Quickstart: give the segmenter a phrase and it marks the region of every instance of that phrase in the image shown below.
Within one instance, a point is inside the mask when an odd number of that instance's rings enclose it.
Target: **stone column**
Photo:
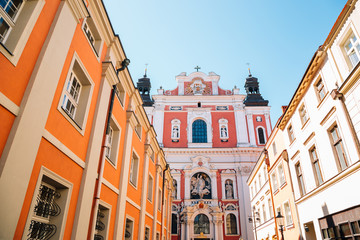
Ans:
[[[242,105],[240,104],[236,104],[234,107],[235,123],[237,139],[237,146],[240,147],[245,147],[249,146],[248,132],[246,122],[245,111]]]
[[[251,146],[255,146],[257,145],[256,142],[255,133],[256,135],[253,122],[253,115],[251,114],[247,114],[246,117],[247,117],[248,131],[249,131],[250,143]]]
[[[127,121],[125,129],[125,138],[123,156],[121,166],[120,181],[119,186],[120,186],[116,212],[115,229],[115,235],[114,239],[119,240],[123,238],[123,235],[125,223],[125,212],[127,193],[130,165],[132,154],[132,138],[133,134],[137,121],[135,115],[133,111],[127,111]]]

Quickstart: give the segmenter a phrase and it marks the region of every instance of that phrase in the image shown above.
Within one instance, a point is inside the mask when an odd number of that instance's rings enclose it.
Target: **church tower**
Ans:
[[[153,95],[154,104],[150,106],[144,106],[150,120],[154,126],[158,140],[167,158],[175,184],[176,190],[173,197],[171,226],[172,238],[181,240],[196,239],[220,240],[225,239],[253,239],[252,227],[247,218],[251,214],[249,193],[246,181],[271,132],[270,113],[270,108],[267,101],[262,98],[258,89],[258,80],[250,75],[246,80],[245,87],[248,95],[240,94],[240,89],[235,87],[231,90],[222,89],[219,85],[220,76],[213,72],[207,74],[198,71],[198,66],[195,72],[188,75],[184,72],[175,77],[178,86],[172,90],[158,89],[157,95]]]
[[[137,89],[139,90],[141,97],[143,101],[143,106],[151,106],[153,105],[153,101],[150,96],[150,92],[151,86],[150,78],[147,77],[147,70],[145,70],[145,74],[144,74],[143,78],[138,79],[137,85]]]

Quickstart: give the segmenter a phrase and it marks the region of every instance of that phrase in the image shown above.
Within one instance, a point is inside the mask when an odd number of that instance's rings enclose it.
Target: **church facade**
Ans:
[[[225,90],[219,87],[220,76],[214,73],[194,72],[188,75],[184,72],[176,76],[177,88],[170,90],[158,89],[157,94],[153,96],[153,101],[147,97],[150,87],[150,82],[148,78],[139,79],[138,88],[143,98],[145,110],[157,134],[158,143],[162,146],[174,180],[174,187],[171,224],[171,239],[212,239],[253,239],[251,224],[247,219],[251,214],[249,192],[246,181],[271,132],[270,109],[267,101],[263,99],[259,91],[258,79],[249,74],[245,83],[246,94],[240,94],[240,89],[235,87],[231,90]]]

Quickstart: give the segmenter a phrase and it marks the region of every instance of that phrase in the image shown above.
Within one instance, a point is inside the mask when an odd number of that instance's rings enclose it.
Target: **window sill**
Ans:
[[[325,101],[325,100],[329,94],[329,92],[326,92],[325,97],[324,95],[323,99],[320,100],[318,97],[319,101],[319,104],[318,102],[317,108],[321,108],[319,107],[322,106]]]
[[[172,139],[172,142],[177,143],[179,142],[179,139]]]
[[[85,132],[79,124],[68,114],[66,110],[65,111],[61,105],[58,109],[63,116],[69,121],[71,125],[73,125],[76,130],[84,136],[84,132]]]
[[[106,156],[105,157],[105,158],[114,169],[117,169],[116,164],[112,162],[110,158]]]
[[[228,142],[228,139],[221,139],[221,142]]]
[[[285,182],[281,184],[280,189],[283,189],[287,184],[286,180]]]
[[[211,148],[212,146],[212,142],[208,143],[193,143],[189,142],[188,144],[188,148]]]
[[[301,129],[302,130],[307,126],[310,120],[310,118],[308,118],[302,126]]]
[[[279,191],[279,189],[276,189],[273,193],[275,196]]]
[[[137,186],[130,181],[129,182],[129,183],[133,188],[137,190]]]

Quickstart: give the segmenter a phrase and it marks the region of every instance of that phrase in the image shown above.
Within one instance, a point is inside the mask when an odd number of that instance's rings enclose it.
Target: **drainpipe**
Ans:
[[[106,125],[106,129],[105,134],[103,138],[103,142],[102,151],[99,170],[98,180],[96,188],[96,193],[94,197],[95,201],[92,209],[93,215],[93,220],[90,239],[93,239],[96,225],[97,217],[97,211],[100,199],[101,188],[103,180],[103,175],[105,163],[105,157],[106,159],[105,152],[105,148],[109,147],[105,145],[108,141],[110,128],[110,124],[113,108],[114,101],[116,92],[116,85],[115,83],[112,87],[112,91],[111,93],[109,107]],[[126,58],[121,63],[122,67],[116,70],[116,74],[118,77],[118,73],[123,70],[129,65],[130,61],[130,60]]]
[[[164,190],[165,184],[165,173],[169,168],[169,164],[166,164],[166,166],[164,170],[163,171],[163,175],[162,192],[162,201],[161,210],[162,208],[161,213],[161,224],[160,239],[162,239],[163,231],[163,220],[164,204],[164,200],[165,188]]]

